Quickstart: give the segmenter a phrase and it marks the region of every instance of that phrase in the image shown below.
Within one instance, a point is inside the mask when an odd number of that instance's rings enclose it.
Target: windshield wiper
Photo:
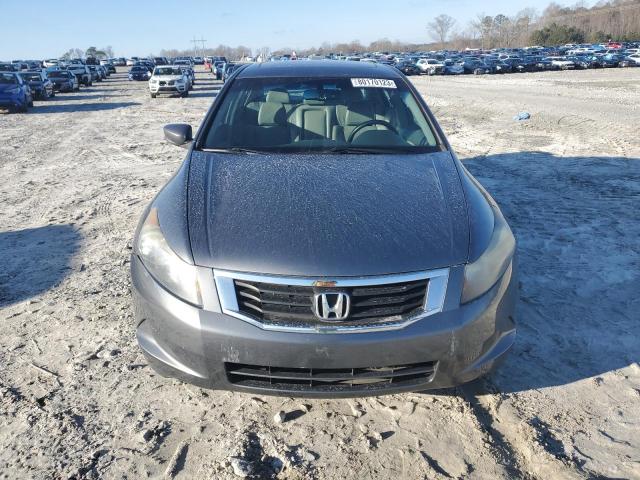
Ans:
[[[346,146],[342,147],[338,147],[320,150],[317,153],[355,154],[388,154],[399,153],[398,150],[388,148],[366,147],[355,147]]]
[[[259,154],[263,155],[268,153],[268,152],[260,150],[251,149],[242,147],[231,147],[227,148],[204,148],[201,150],[206,152],[221,153],[240,153],[255,154]]]

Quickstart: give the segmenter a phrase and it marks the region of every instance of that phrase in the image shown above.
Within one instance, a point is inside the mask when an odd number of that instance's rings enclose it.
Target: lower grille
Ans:
[[[355,390],[382,390],[391,388],[419,386],[432,380],[435,372],[437,362],[425,362],[391,367],[345,368],[324,369],[306,368],[291,368],[249,365],[236,363],[225,363],[227,378],[230,383],[243,387],[262,390],[312,392],[335,392]]]
[[[296,286],[241,280],[234,281],[237,304],[240,312],[253,317],[266,324],[283,324],[305,326],[325,325],[328,323],[316,317],[313,308],[314,293],[344,292],[350,296],[351,307],[348,317],[340,322],[332,321],[331,325],[347,325],[351,326],[368,325],[385,322],[392,318],[409,316],[424,309],[428,279],[421,280],[398,283],[352,287],[336,289],[307,286]]]

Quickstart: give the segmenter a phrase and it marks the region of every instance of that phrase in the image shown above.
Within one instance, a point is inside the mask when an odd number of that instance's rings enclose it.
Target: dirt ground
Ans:
[[[162,142],[162,125],[172,122],[199,124],[220,86],[202,72],[190,98],[149,98],[145,83],[129,83],[122,72],[93,87],[37,104],[30,113],[0,116],[0,479],[127,478],[227,479],[246,468],[256,478],[505,479],[640,478],[640,136],[640,68],[480,77],[417,78],[413,81],[430,104],[461,159],[497,199],[517,235],[521,286],[518,341],[502,369],[482,382],[452,390],[349,400],[300,400],[204,390],[154,375],[136,346],[129,293],[128,262],[133,231],[143,207],[179,166],[185,151]],[[520,110],[532,114],[527,122],[512,119]],[[279,411],[285,412],[284,422],[273,421]]]

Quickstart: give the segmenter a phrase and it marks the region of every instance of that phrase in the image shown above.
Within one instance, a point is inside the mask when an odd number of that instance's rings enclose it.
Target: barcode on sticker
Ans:
[[[367,87],[370,88],[397,88],[396,84],[394,80],[386,79],[364,78],[352,78],[351,81],[352,85],[357,88]]]

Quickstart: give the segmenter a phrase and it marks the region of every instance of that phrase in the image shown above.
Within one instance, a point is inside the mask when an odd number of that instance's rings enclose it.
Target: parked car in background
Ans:
[[[396,64],[394,67],[405,75],[409,76],[414,75],[420,75],[421,71],[415,64],[409,61],[404,61]]]
[[[49,79],[45,71],[26,71],[18,74],[26,84],[28,84],[35,99],[45,100],[55,96],[54,85]]]
[[[178,66],[182,69],[185,74],[190,78],[191,84],[195,84],[195,75],[194,66],[192,62],[188,60],[183,59],[175,61],[173,65]]]
[[[238,64],[230,62],[226,62],[228,63],[225,63],[223,68],[222,77],[223,82],[226,82],[230,77],[235,69],[237,68]]]
[[[100,82],[104,79],[101,73],[97,68],[95,65],[88,65],[86,66],[90,73],[91,74],[92,82]]]
[[[420,69],[421,73],[429,75],[436,75],[443,74],[445,66],[444,63],[436,59],[426,59],[422,58],[424,59],[420,59],[416,62],[416,66]]]
[[[547,57],[551,62],[557,69],[564,70],[572,70],[576,68],[576,63],[566,57]]]
[[[59,60],[57,59],[48,59],[43,61],[43,67],[47,68],[48,67],[56,66],[59,64]]]
[[[140,81],[148,81],[151,77],[151,73],[146,66],[142,65],[135,65],[137,66],[132,66],[128,73],[129,80]]]
[[[445,60],[444,65],[443,74],[448,75],[458,75],[466,73],[463,67],[460,63],[457,63],[452,60]]]
[[[178,65],[178,66],[181,70],[187,79],[188,81],[188,90],[192,90],[195,82],[195,74],[193,70],[190,66],[184,65]]]
[[[193,63],[196,65],[202,65],[204,64],[204,60],[203,57],[197,56],[195,57],[193,57]]]
[[[94,77],[92,73],[87,66],[81,63],[69,63],[66,68],[77,77],[79,84],[86,86],[92,86]]]
[[[214,61],[212,73],[216,76],[216,80],[222,80],[224,71],[224,67],[226,63],[225,61],[217,60],[219,61]]]
[[[11,112],[19,112],[26,113],[29,107],[33,107],[33,97],[29,85],[24,82],[19,74],[15,72],[0,72],[0,108],[8,109]]]
[[[106,67],[107,66],[101,65],[96,66],[96,67],[101,74],[104,80],[110,76],[110,73]]]
[[[75,91],[79,90],[79,84],[77,79],[74,74],[67,70],[59,70],[48,71],[46,70],[47,75],[51,82],[53,83],[54,91],[58,92],[68,92]]]
[[[112,73],[116,73],[116,69],[114,64],[109,60],[101,60],[100,63],[101,66],[106,69],[108,76]]]
[[[625,57],[620,63],[621,68],[622,67],[635,67],[640,66],[640,53],[635,53]]]
[[[22,60],[14,60],[11,62],[17,69],[17,71],[28,70],[29,68],[29,66],[27,62]]]
[[[177,94],[183,97],[187,97],[189,92],[188,85],[189,80],[183,72],[180,66],[174,65],[169,66],[160,66],[155,68],[149,82],[149,89],[151,98],[156,98],[157,95],[164,94],[174,95]]]
[[[0,72],[16,72],[20,71],[20,69],[18,65],[11,63],[0,63]]]

